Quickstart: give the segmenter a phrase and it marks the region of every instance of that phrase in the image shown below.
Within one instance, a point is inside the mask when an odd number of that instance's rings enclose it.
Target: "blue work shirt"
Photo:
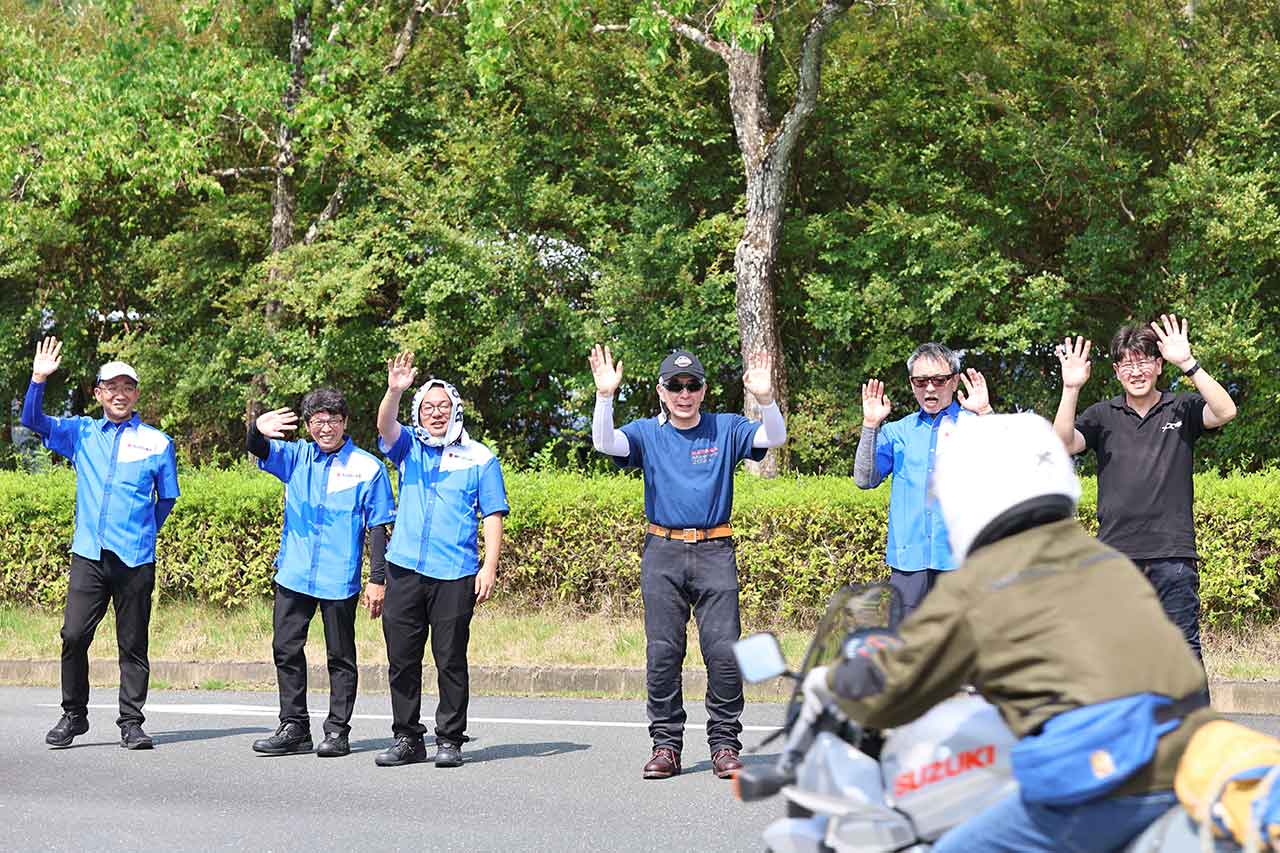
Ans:
[[[373,455],[355,446],[349,435],[337,450],[327,453],[312,442],[271,440],[267,459],[258,461],[259,468],[279,478],[285,485],[284,521],[274,580],[280,586],[314,598],[339,600],[351,597],[361,590],[361,568],[366,528],[395,521],[395,507],[389,477],[383,464]]]
[[[43,411],[44,383],[31,382],[24,400],[22,423],[40,436],[45,447],[71,461],[76,471],[76,517],[72,552],[89,560],[100,560],[103,549],[113,552],[126,566],[135,567],[155,562],[157,501],[173,501],[179,496],[175,449],[171,438],[161,431],[142,422],[136,413],[119,425],[105,418],[47,416]]]
[[[887,565],[900,571],[909,572],[925,569],[950,570],[956,567],[943,517],[931,487],[939,437],[954,427],[959,417],[973,415],[954,401],[934,416],[920,410],[882,427],[877,434],[873,489],[892,473],[886,554]]]
[[[629,443],[631,453],[626,457],[612,457],[623,468],[639,468],[643,471],[645,512],[651,522],[672,529],[696,528],[705,529],[728,523],[732,512],[734,468],[744,459],[763,460],[768,450],[752,446],[760,424],[736,413],[702,414],[697,425],[689,429],[678,429],[669,420],[660,425],[657,417],[633,421],[621,428]]]
[[[445,447],[430,446],[417,439],[411,429],[402,425],[399,437],[389,449],[379,437],[378,448],[397,466],[399,486],[397,520],[387,554],[388,562],[438,580],[455,580],[476,574],[479,568],[477,538],[478,518],[509,511],[504,482],[498,459],[486,446],[465,437]]]

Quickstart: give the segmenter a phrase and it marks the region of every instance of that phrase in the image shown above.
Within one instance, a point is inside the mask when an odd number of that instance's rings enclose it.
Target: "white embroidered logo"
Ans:
[[[688,357],[683,355],[676,358],[673,363],[678,367],[686,367],[692,364],[692,360]]]
[[[1162,428],[1162,431],[1174,430],[1182,428],[1183,422],[1179,420],[1166,423]]]

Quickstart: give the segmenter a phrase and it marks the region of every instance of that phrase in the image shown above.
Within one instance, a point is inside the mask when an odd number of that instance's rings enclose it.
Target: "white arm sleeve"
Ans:
[[[614,427],[613,416],[613,398],[596,395],[592,426],[593,447],[598,451],[611,456],[626,457],[630,455],[630,446],[626,435]]]
[[[755,435],[753,442],[753,448],[772,448],[780,446],[785,443],[787,437],[785,423],[776,401],[760,408],[762,422]]]

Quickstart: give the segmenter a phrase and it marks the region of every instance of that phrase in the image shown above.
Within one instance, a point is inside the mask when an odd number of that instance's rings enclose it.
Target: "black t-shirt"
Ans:
[[[1097,452],[1099,539],[1132,559],[1196,558],[1193,511],[1193,446],[1205,428],[1203,422],[1204,400],[1199,394],[1175,394],[1165,391],[1145,417],[1140,418],[1121,395],[1089,406],[1077,419],[1074,427],[1083,435],[1087,448]]]

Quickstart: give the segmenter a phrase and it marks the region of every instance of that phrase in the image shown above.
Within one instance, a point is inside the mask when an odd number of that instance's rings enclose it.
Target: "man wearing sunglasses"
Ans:
[[[1071,455],[1093,450],[1098,458],[1098,539],[1129,557],[1152,583],[1169,618],[1180,628],[1193,652],[1200,658],[1198,572],[1193,513],[1193,446],[1204,430],[1220,427],[1236,417],[1236,406],[1228,393],[1193,357],[1187,334],[1187,320],[1163,314],[1158,322],[1123,326],[1111,340],[1110,355],[1123,394],[1095,403],[1076,418],[1079,393],[1091,374],[1091,341],[1068,337],[1055,349],[1062,368],[1063,392],[1054,423],[1055,431]],[[1174,364],[1195,388],[1196,393],[1173,393],[1156,387],[1166,362]]]
[[[274,735],[253,742],[253,751],[267,755],[286,755],[313,751],[307,700],[307,666],[304,649],[311,620],[319,608],[323,625],[330,686],[329,713],[322,727],[326,736],[314,753],[321,758],[349,755],[349,731],[357,690],[355,615],[361,584],[361,568],[366,530],[369,530],[371,572],[366,598],[376,597],[378,605],[368,602],[371,617],[377,618],[385,576],[387,525],[395,520],[394,502],[387,470],[375,456],[357,447],[345,432],[349,408],[338,391],[322,387],[302,399],[302,416],[313,441],[285,441],[285,434],[296,429],[298,416],[288,407],[266,412],[250,425],[245,446],[258,460],[258,467],[285,483],[284,521],[274,580],[273,646],[280,700],[279,727]]]
[[[900,595],[901,610],[894,614],[895,625],[919,607],[942,573],[956,568],[945,524],[929,485],[935,468],[939,438],[953,429],[959,416],[991,414],[988,388],[983,374],[971,368],[961,373],[959,356],[941,343],[930,342],[919,345],[906,361],[908,379],[919,408],[911,414],[885,425],[893,406],[880,379],[871,379],[862,386],[863,426],[855,456],[854,483],[861,489],[873,489],[892,474],[885,560],[891,568],[890,584]],[[968,393],[957,391],[962,381]]]
[[[774,399],[770,356],[760,355],[750,361],[742,382],[761,407],[761,423],[736,414],[700,412],[706,391],[704,366],[692,352],[677,349],[664,359],[659,370],[657,391],[662,413],[614,429],[612,400],[622,380],[622,361],[614,362],[609,347],[595,346],[589,359],[597,390],[592,431],[594,447],[625,468],[640,468],[643,473],[646,515],[649,521],[641,563],[641,589],[645,619],[647,709],[653,751],[641,774],[646,779],[664,779],[680,773],[685,720],[681,680],[690,610],[698,624],[700,649],[707,668],[707,733],[713,770],[719,778],[728,778],[741,768],[740,718],[744,704],[741,676],[731,648],[740,635],[737,567],[730,523],[734,469],[746,458],[762,461],[768,449],[786,442],[785,422]]]

